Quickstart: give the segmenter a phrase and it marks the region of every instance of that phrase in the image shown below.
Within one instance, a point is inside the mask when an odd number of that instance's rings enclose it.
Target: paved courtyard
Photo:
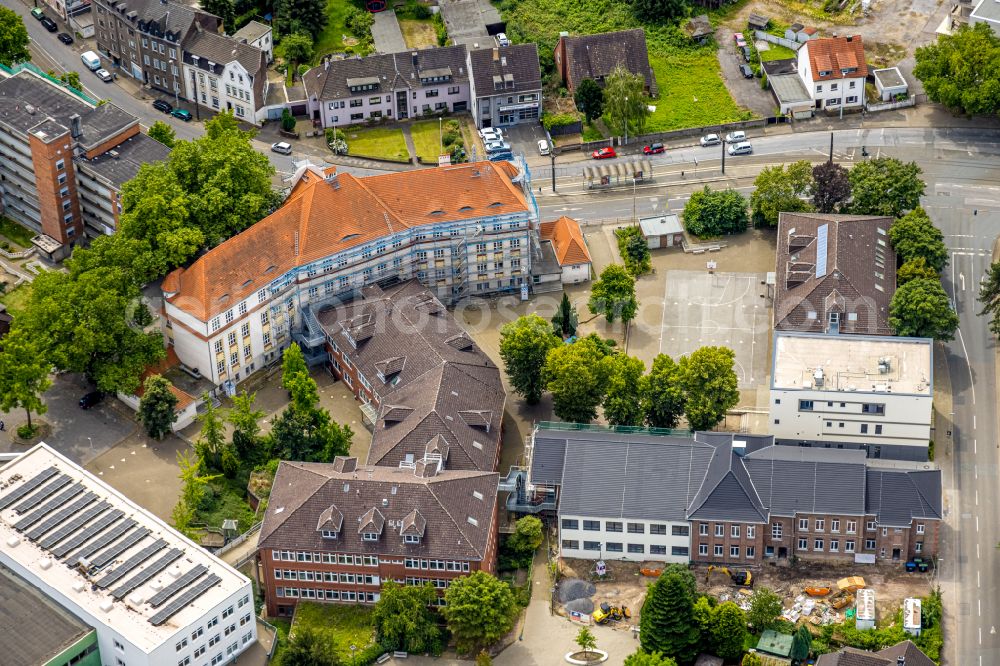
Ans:
[[[769,301],[766,297],[765,274],[751,273],[709,273],[705,271],[672,270],[667,272],[665,284],[664,308],[659,352],[669,354],[675,358],[686,355],[703,346],[726,346],[735,351],[735,368],[740,388],[751,388],[763,382],[769,373],[767,365],[770,322],[771,318]]]

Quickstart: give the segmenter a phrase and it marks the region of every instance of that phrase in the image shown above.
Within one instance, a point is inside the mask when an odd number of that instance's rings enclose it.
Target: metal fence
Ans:
[[[886,102],[875,104],[866,104],[866,111],[870,113],[873,112],[885,111],[904,108],[912,107],[916,106],[916,97],[911,96],[904,100],[896,102]]]
[[[619,426],[596,424],[541,421],[537,423],[538,430],[581,431],[655,435],[689,437],[694,437],[690,430],[679,429],[651,428],[636,426]]]
[[[0,64],[0,70],[1,70],[12,76],[17,74],[22,71],[27,70],[32,72],[39,76],[48,80],[56,85],[64,88],[72,94],[91,105],[97,105],[98,101],[90,97],[81,91],[66,84],[57,78],[50,75],[42,70],[32,63],[28,62],[24,62],[8,67],[4,65]]]
[[[755,35],[756,38],[771,43],[783,46],[797,52],[802,47],[802,43],[795,40],[791,40],[773,35],[764,31],[756,30]]]

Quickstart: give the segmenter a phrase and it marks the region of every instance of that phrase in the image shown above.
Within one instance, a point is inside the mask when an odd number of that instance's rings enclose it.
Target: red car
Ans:
[[[746,42],[742,33],[734,33],[733,37],[735,44],[737,48],[744,47],[746,46]]]
[[[647,155],[664,153],[665,149],[662,143],[653,143],[653,144],[644,146],[643,153]]]
[[[617,156],[615,150],[611,147],[606,147],[601,149],[593,151],[592,155],[593,159],[598,159],[614,158]]]

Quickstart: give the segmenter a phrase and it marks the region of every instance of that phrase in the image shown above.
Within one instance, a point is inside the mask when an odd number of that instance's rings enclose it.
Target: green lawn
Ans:
[[[714,51],[708,47],[692,51],[684,51],[663,55],[650,53],[650,63],[656,76],[661,98],[650,103],[657,108],[648,118],[645,132],[652,133],[732,122],[749,118],[750,114],[735,103],[724,83]]]
[[[7,311],[14,315],[21,311],[23,311],[30,297],[32,288],[31,283],[23,283],[21,286],[11,289],[0,297],[0,301],[7,309]]]
[[[352,657],[350,646],[355,645],[359,651],[374,642],[374,631],[371,617],[373,608],[359,605],[323,604],[300,601],[297,605],[291,631],[292,635],[299,626],[307,626],[331,635],[338,656],[346,665]]]
[[[439,127],[439,121],[435,119],[433,120],[417,121],[411,124],[410,129],[417,155],[426,163],[432,163],[436,164],[441,150]]]
[[[768,44],[769,48],[765,51],[758,51],[762,61],[768,61],[795,58],[796,52],[789,48],[776,44]]]
[[[582,130],[581,140],[584,142],[599,141],[605,138],[602,132],[591,123],[584,123]]]
[[[345,134],[348,145],[348,154],[352,156],[369,157],[399,162],[410,162],[410,156],[406,146],[402,130],[398,128],[365,128],[367,129],[345,130]]]
[[[3,235],[13,243],[21,246],[21,248],[27,248],[31,246],[31,239],[35,234],[34,232],[14,221],[4,216],[0,216],[0,235]]]
[[[371,51],[369,47],[359,45],[357,40],[347,28],[345,22],[351,8],[355,6],[362,7],[362,3],[356,3],[349,0],[327,0],[327,13],[328,21],[322,32],[318,35],[314,43],[314,63],[318,63],[323,56],[333,53],[349,52],[353,54],[366,55]]]
[[[225,519],[237,519],[240,533],[246,531],[254,523],[254,514],[246,500],[247,475],[239,474],[236,479],[227,479],[222,476],[208,483],[208,491],[206,499],[202,506],[196,513],[194,521],[204,523],[207,527],[220,528]]]

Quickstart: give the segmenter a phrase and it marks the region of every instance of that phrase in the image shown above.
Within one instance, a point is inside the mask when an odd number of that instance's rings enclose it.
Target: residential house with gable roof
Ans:
[[[468,54],[471,77],[471,98],[473,114],[477,127],[507,126],[539,121],[542,111],[542,82],[536,43],[501,46],[487,49],[470,50]]]
[[[468,111],[470,102],[470,79],[465,45],[456,45],[388,54],[380,54],[336,60],[326,57],[322,64],[308,71],[303,77],[310,116],[324,128],[352,125],[379,119],[400,120],[450,112]]]
[[[868,73],[862,37],[855,35],[842,37],[816,38],[805,40],[797,55],[798,73],[814,102],[816,109],[833,109],[862,107],[865,102],[865,83]]]
[[[273,53],[273,32],[271,26],[254,20],[251,20],[231,36],[234,40],[248,44],[261,50],[266,54],[268,63],[272,62],[274,58]]]
[[[696,432],[693,436],[663,431],[624,433],[598,427],[580,430],[572,424],[542,423],[535,429],[527,452],[528,464],[514,482],[508,509],[525,513],[537,508],[554,511],[559,520],[561,553],[567,557],[726,564],[758,564],[770,558],[796,558],[864,562],[905,560],[917,556],[933,558],[937,552],[942,511],[941,472],[923,465],[896,463],[890,468],[868,458],[860,451],[774,446],[772,436]]]
[[[562,216],[556,220],[543,222],[540,227],[540,236],[543,243],[547,242],[552,245],[553,252],[562,271],[561,283],[568,284],[589,281],[591,277],[591,256],[578,222],[566,216]]]
[[[554,54],[555,69],[571,94],[584,79],[591,79],[603,87],[607,78],[620,64],[631,73],[640,75],[644,78],[646,91],[652,98],[658,94],[656,79],[649,62],[644,30],[638,29],[576,36],[571,36],[565,32],[561,33]]]
[[[910,639],[875,652],[869,652],[850,647],[844,647],[835,652],[819,655],[815,666],[934,666],[935,662],[928,657]]]
[[[258,540],[258,555],[268,616],[291,616],[299,599],[371,604],[379,601],[381,584],[389,580],[408,585],[430,583],[442,593],[453,579],[477,571],[494,572],[498,538],[497,475],[489,471],[442,469],[437,464],[420,462],[411,467],[360,466],[355,458],[338,457],[332,464],[281,461],[277,471]]]
[[[266,116],[265,109],[268,89],[267,72],[268,56],[267,52],[246,42],[223,35],[198,29],[186,43],[183,52],[183,97],[196,101],[202,107],[212,112],[231,111],[237,120],[257,125],[261,124]]]

